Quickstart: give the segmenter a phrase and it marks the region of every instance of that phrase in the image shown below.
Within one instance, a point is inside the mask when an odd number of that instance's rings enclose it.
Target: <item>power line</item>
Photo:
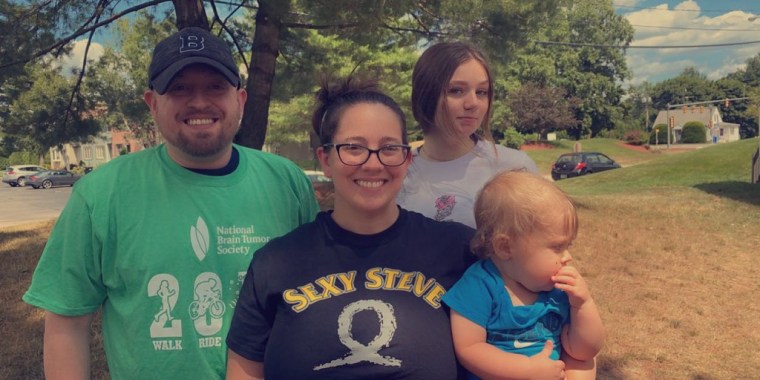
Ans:
[[[530,41],[537,44],[546,45],[580,47],[612,48],[625,49],[629,48],[636,49],[675,49],[696,48],[719,47],[734,46],[756,44],[760,44],[760,41],[750,41],[729,43],[717,44],[686,45],[667,45],[653,46],[631,45],[626,46],[618,45],[597,44],[587,43],[560,42],[552,41],[544,41],[532,40]]]
[[[686,27],[672,27],[664,26],[644,25],[640,25],[632,24],[630,25],[636,27],[653,28],[670,29],[691,30],[695,30],[718,31],[727,31],[750,32],[760,32],[760,29],[734,29],[712,28],[708,28]]]
[[[725,10],[694,9],[666,9],[654,7],[641,7],[618,4],[612,3],[613,7],[643,10],[651,10],[671,12],[691,12],[714,13],[726,13],[738,10],[737,9]],[[758,10],[751,10],[743,9],[744,12],[758,13]]]

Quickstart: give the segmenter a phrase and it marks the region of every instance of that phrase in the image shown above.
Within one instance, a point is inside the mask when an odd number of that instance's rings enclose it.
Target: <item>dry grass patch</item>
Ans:
[[[574,252],[577,264],[590,282],[608,331],[607,344],[599,359],[600,379],[736,379],[755,378],[760,371],[760,358],[755,352],[760,340],[757,318],[760,306],[749,299],[760,290],[758,245],[760,228],[760,208],[750,205],[709,195],[693,189],[681,188],[634,195],[578,197],[582,226]]]
[[[33,272],[52,226],[52,222],[29,224],[0,230],[0,259],[3,263],[3,275],[0,279],[0,302],[7,306],[0,309],[0,331],[3,331],[3,343],[0,347],[0,356],[3,362],[0,366],[0,379],[42,379],[42,340],[43,312],[21,301],[21,297],[28,287]]]
[[[42,363],[42,343],[44,327],[44,312],[23,302],[21,298],[29,286],[31,278],[54,222],[52,221],[26,224],[18,226],[0,229],[0,260],[3,264],[3,274],[0,278],[0,302],[7,306],[0,309],[0,329],[3,333],[3,342],[0,346],[0,379],[44,379]],[[100,319],[96,318],[93,326],[92,361],[92,379],[109,379],[100,336]]]

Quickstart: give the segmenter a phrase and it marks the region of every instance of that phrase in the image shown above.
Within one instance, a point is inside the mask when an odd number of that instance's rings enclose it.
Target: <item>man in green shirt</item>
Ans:
[[[117,158],[83,178],[76,185],[51,234],[24,300],[45,310],[44,362],[46,378],[90,378],[90,325],[96,311],[102,310],[104,345],[111,379],[223,379],[227,349],[225,339],[242,280],[253,253],[268,241],[312,220],[318,209],[310,183],[298,166],[283,158],[231,143],[239,127],[247,93],[241,88],[238,70],[227,43],[201,28],[183,29],[156,45],[149,69],[149,89],[143,95],[165,143],[157,147]]]

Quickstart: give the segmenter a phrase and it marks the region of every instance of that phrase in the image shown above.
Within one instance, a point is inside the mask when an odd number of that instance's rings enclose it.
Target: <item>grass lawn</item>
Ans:
[[[760,184],[749,184],[751,158],[758,145],[757,139],[713,146],[693,151],[656,153],[631,150],[613,140],[599,139],[582,142],[583,151],[597,150],[608,154],[625,166],[621,169],[560,181],[559,185],[575,199],[579,208],[581,227],[578,239],[572,249],[574,263],[589,282],[608,332],[605,348],[598,357],[599,379],[757,379],[760,375],[760,330],[758,323],[760,304],[750,300],[760,289]],[[0,299],[11,307],[0,309],[4,345],[0,345],[0,379],[41,379],[42,313],[20,301],[52,225],[48,222],[0,229],[0,257],[5,272],[0,279]],[[563,142],[560,148],[529,152],[545,175],[549,173],[548,165],[563,151],[572,151],[572,143]],[[93,360],[93,378],[107,378],[101,347],[96,342]]]

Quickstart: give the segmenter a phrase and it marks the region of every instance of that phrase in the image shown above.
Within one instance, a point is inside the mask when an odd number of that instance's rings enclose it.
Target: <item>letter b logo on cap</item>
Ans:
[[[203,37],[198,36],[194,35],[181,36],[182,44],[180,48],[180,53],[195,51],[200,51],[204,49],[204,41]]]

